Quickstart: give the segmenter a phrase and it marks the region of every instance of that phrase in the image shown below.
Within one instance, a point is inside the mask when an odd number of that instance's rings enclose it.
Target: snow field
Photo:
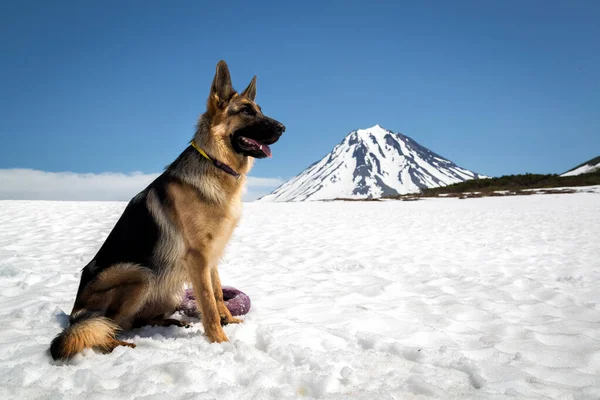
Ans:
[[[252,298],[252,307],[243,324],[225,326],[230,343],[209,344],[199,323],[188,329],[173,327],[148,327],[124,333],[122,337],[138,344],[136,349],[118,348],[108,356],[88,351],[66,364],[53,362],[46,350],[52,338],[64,327],[79,284],[79,271],[96,252],[122,211],[126,203],[2,201],[0,209],[0,398],[179,399],[289,399],[301,398],[356,399],[468,398],[479,399],[596,399],[600,397],[600,194],[594,193],[470,199],[430,199],[412,202],[249,203],[244,205],[244,215],[220,267],[222,284],[237,287]]]

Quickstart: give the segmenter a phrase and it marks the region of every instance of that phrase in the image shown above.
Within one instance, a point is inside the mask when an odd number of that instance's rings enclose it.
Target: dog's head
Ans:
[[[270,145],[278,141],[285,130],[285,126],[281,123],[264,115],[259,105],[255,102],[256,92],[256,75],[246,89],[240,93],[236,92],[233,88],[228,67],[224,61],[220,61],[217,65],[208,100],[206,113],[202,116],[197,134],[210,135],[210,138],[202,138],[204,143],[208,139],[217,145],[219,154],[227,153],[228,149],[240,156],[245,157],[263,158],[271,156]]]

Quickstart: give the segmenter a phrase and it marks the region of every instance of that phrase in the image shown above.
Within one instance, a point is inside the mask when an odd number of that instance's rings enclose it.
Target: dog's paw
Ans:
[[[236,324],[241,323],[244,321],[243,320],[230,316],[224,315],[224,314],[220,316],[221,326],[224,326],[230,324]]]
[[[209,339],[211,343],[218,343],[229,342],[229,341],[226,335],[224,333],[222,334],[217,334],[212,336],[209,336]]]
[[[191,326],[191,324],[187,323],[188,322],[173,319],[171,323],[168,325],[174,325],[178,327],[186,328],[190,328]]]
[[[132,348],[136,348],[136,344],[120,340],[115,339],[111,339],[111,340],[104,344],[98,348],[102,353],[111,353],[116,347],[123,346]]]
[[[221,327],[222,326],[217,326],[214,330],[210,329],[206,331],[205,332],[208,338],[211,343],[218,343],[227,342],[229,341],[225,333]]]

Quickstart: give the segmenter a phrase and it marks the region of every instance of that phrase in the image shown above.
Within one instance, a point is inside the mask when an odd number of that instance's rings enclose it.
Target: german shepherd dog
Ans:
[[[133,343],[118,340],[116,336],[119,331],[147,325],[184,325],[181,321],[169,318],[181,303],[185,284],[191,283],[198,302],[205,334],[211,342],[229,341],[221,325],[243,322],[233,317],[225,305],[218,270],[218,262],[241,215],[242,196],[246,178],[255,158],[271,157],[270,145],[278,141],[285,129],[283,124],[266,116],[255,102],[256,90],[256,75],[245,90],[239,94],[233,89],[227,64],[221,60],[217,65],[205,112],[199,119],[195,133],[190,144],[162,174],[129,202],[120,218],[95,256],[83,269],[79,287],[69,321],[69,326],[52,341],[49,351],[54,359],[69,359],[87,347],[110,353],[117,346],[136,347]]]

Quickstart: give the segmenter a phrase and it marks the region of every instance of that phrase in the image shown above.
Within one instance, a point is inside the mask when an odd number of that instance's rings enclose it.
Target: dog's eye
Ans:
[[[256,113],[253,107],[249,106],[244,106],[241,110],[242,113],[249,115],[255,115]]]

